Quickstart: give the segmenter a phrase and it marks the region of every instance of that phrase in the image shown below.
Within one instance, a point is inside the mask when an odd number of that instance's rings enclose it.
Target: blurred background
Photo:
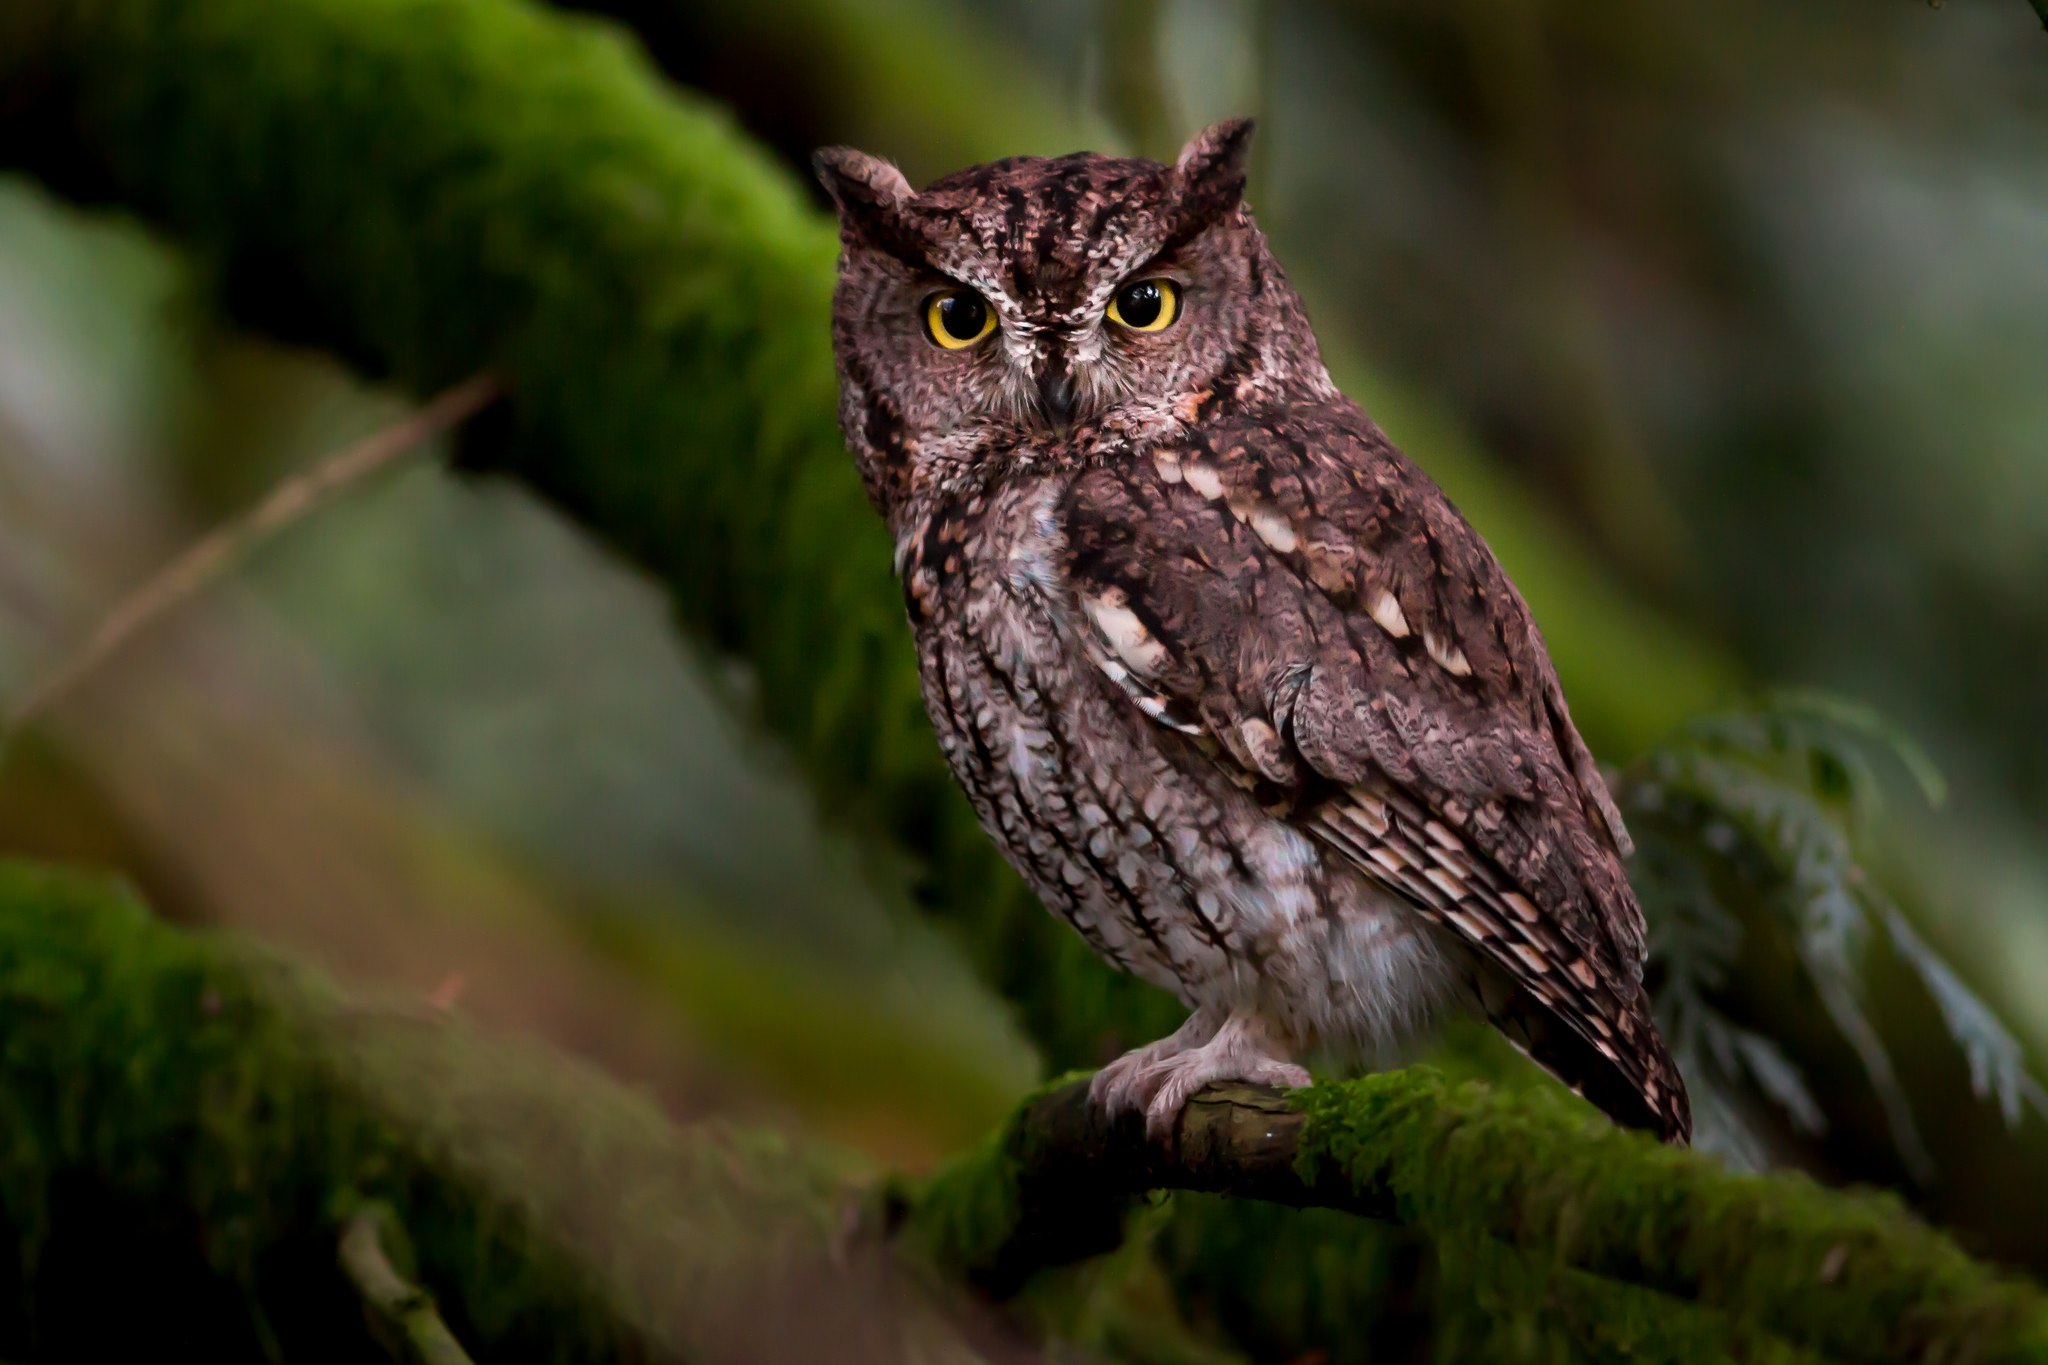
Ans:
[[[1215,117],[1257,116],[1250,199],[1350,390],[1489,533],[1554,640],[1574,642],[1573,707],[1603,761],[1626,765],[1691,713],[1787,685],[1873,706],[1924,747],[1948,782],[1938,809],[1903,789],[1880,812],[1869,859],[1925,939],[2036,1059],[2048,1048],[2048,738],[2048,37],[2024,0],[1599,5],[1511,0],[1388,0],[1370,5],[1088,0],[806,0],[782,10],[722,0],[581,0],[638,31],[656,60],[800,169],[814,145],[848,141],[898,161],[917,184],[974,159],[1089,146],[1165,157]],[[1042,1069],[1008,1010],[909,903],[910,868],[837,832],[777,743],[746,720],[746,673],[680,643],[659,590],[516,486],[458,475],[430,452],[367,479],[289,526],[12,730],[0,750],[0,850],[120,866],[180,922],[242,925],[360,980],[552,1037],[661,1092],[677,1110],[784,1122],[915,1168],[985,1131]],[[117,600],[283,480],[399,418],[410,406],[326,357],[234,331],[179,248],[114,214],[70,208],[27,179],[0,177],[0,699],[20,699],[78,651]],[[1779,1149],[1827,1175],[1895,1183],[1983,1252],[2048,1271],[2048,1134],[1979,1100],[1928,991],[1897,966],[1873,970],[1869,992],[1932,1165],[1916,1173],[1841,1050],[1796,1048],[1839,1142]],[[1745,1016],[1771,1033],[1769,998]]]

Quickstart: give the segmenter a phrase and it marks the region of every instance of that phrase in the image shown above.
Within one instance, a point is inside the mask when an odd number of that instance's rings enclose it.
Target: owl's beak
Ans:
[[[1071,427],[1078,410],[1078,393],[1071,377],[1063,367],[1050,367],[1040,375],[1038,387],[1040,410],[1046,421],[1062,433]]]

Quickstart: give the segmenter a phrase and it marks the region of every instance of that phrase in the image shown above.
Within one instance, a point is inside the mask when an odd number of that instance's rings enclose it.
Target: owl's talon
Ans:
[[[1200,1010],[1175,1035],[1127,1054],[1101,1071],[1091,1084],[1091,1099],[1112,1115],[1131,1108],[1145,1112],[1147,1136],[1156,1141],[1169,1137],[1179,1113],[1192,1096],[1213,1082],[1228,1081],[1292,1088],[1310,1084],[1309,1071],[1278,1054],[1279,1047],[1256,1016],[1233,1014],[1216,1024],[1213,1014]]]
[[[1202,1047],[1215,1037],[1223,1022],[1222,1012],[1207,1008],[1197,1009],[1173,1034],[1131,1051],[1102,1068],[1090,1082],[1090,1100],[1112,1118],[1125,1111],[1145,1111],[1178,1058]]]

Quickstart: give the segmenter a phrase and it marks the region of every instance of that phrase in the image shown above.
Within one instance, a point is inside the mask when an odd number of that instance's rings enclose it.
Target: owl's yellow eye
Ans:
[[[1107,309],[1108,319],[1132,331],[1153,333],[1165,331],[1178,320],[1181,302],[1180,290],[1172,281],[1164,278],[1149,278],[1124,285],[1111,300]]]
[[[925,322],[927,333],[933,341],[945,349],[960,350],[980,341],[996,329],[996,319],[993,311],[979,295],[967,290],[949,290],[934,294],[925,303]]]

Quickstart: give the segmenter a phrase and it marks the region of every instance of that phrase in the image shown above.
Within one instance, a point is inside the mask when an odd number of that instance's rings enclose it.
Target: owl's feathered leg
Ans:
[[[1197,1009],[1174,1035],[1133,1051],[1102,1069],[1091,1084],[1091,1099],[1113,1113],[1128,1109],[1144,1111],[1148,1133],[1155,1138],[1165,1136],[1188,1099],[1213,1081],[1233,1081],[1295,1088],[1311,1083],[1308,1070],[1290,1061],[1258,1016],[1207,1006]]]

